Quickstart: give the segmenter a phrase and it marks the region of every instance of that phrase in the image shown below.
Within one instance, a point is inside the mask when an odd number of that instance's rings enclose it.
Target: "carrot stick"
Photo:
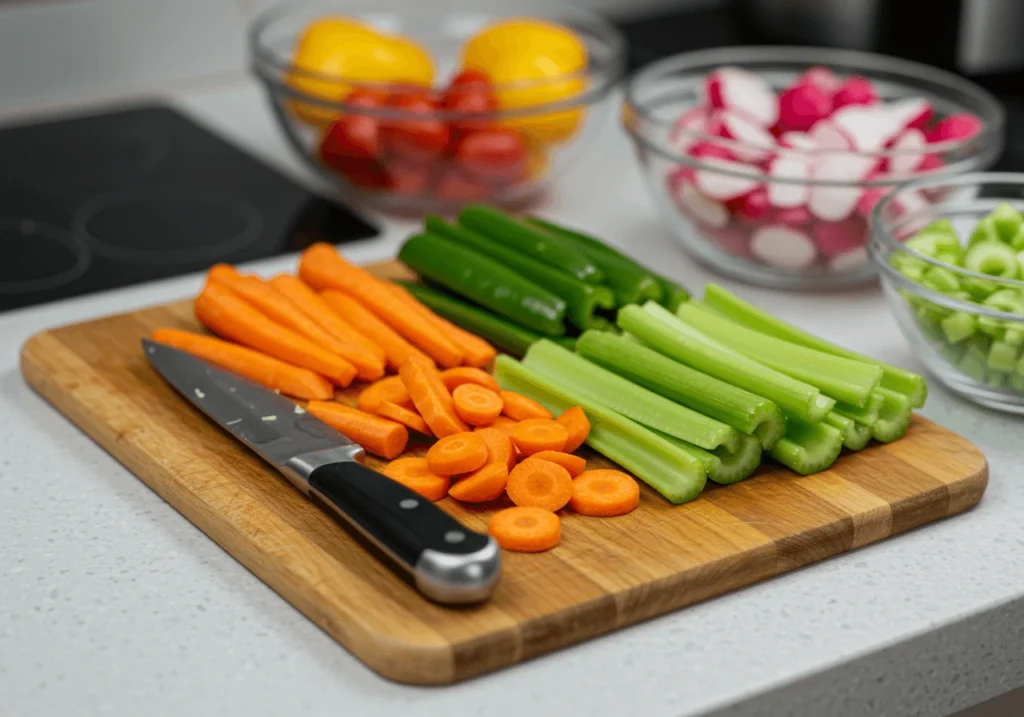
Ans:
[[[621,471],[608,469],[584,471],[573,482],[573,493],[570,504],[574,511],[583,515],[607,517],[622,515],[631,511],[638,505],[640,493],[637,481]]]
[[[553,415],[540,403],[526,396],[511,391],[503,390],[499,392],[504,404],[503,413],[514,420],[519,421],[535,418],[553,419]]]
[[[384,401],[378,405],[375,414],[402,424],[409,428],[427,436],[433,436],[432,432],[421,416],[405,407],[389,401]]]
[[[344,260],[332,246],[324,243],[315,244],[304,251],[300,259],[299,272],[302,279],[315,288],[320,290],[332,288],[340,290],[356,298],[375,314],[408,340],[423,350],[442,366],[451,367],[461,365],[464,357],[459,348],[389,290],[388,284]]]
[[[308,369],[294,366],[256,351],[217,338],[175,329],[161,328],[153,332],[150,337],[154,341],[179,349],[241,375],[259,384],[288,396],[305,400],[316,399],[322,400],[332,398],[334,393],[332,385],[322,376]]]
[[[567,428],[569,436],[564,451],[571,453],[578,449],[585,441],[590,431],[590,424],[583,410],[578,406],[574,406],[563,412],[556,420],[561,424]]]
[[[499,394],[474,384],[464,384],[457,387],[452,393],[455,409],[460,418],[471,426],[487,426],[493,424],[503,409],[503,402]]]
[[[383,367],[386,357],[382,348],[354,328],[346,321],[318,294],[299,278],[289,274],[281,274],[272,278],[269,282],[272,287],[291,301],[296,306],[325,330],[341,342],[357,347],[369,354]]]
[[[573,481],[564,467],[547,461],[527,459],[519,464],[511,471],[506,489],[509,497],[515,505],[536,507],[554,512],[565,506],[570,500],[573,494]]]
[[[472,383],[495,392],[500,392],[500,386],[495,378],[490,374],[478,368],[469,366],[464,366],[447,369],[441,372],[442,381],[450,391],[454,391],[457,387],[466,383]]]
[[[387,364],[394,370],[398,370],[408,357],[418,355],[427,358],[425,354],[400,336],[359,302],[346,294],[335,290],[326,290],[321,293],[322,298],[351,324],[359,332],[373,339],[385,352]]]
[[[384,475],[414,491],[426,499],[432,501],[439,501],[447,495],[450,485],[450,479],[430,473],[426,459],[421,457],[407,457],[394,460],[382,470]]]
[[[390,420],[354,409],[335,402],[311,401],[306,405],[309,412],[362,447],[367,451],[388,459],[396,458],[404,451],[408,441],[408,432],[405,426]]]
[[[559,465],[566,469],[571,478],[575,478],[586,470],[586,460],[579,456],[563,452],[548,450],[535,453],[529,458],[532,460],[546,460]]]
[[[224,285],[210,281],[195,300],[195,312],[199,321],[217,334],[291,364],[309,369],[321,374],[336,384],[344,387],[350,385],[357,372],[352,364],[315,343],[304,336],[276,323]]]
[[[412,406],[411,398],[400,376],[389,376],[375,382],[363,390],[359,395],[357,405],[360,410],[370,413],[377,413],[380,405],[384,402],[390,402],[408,408]]]
[[[480,437],[486,445],[488,450],[488,463],[498,463],[506,466],[509,471],[516,465],[516,450],[508,435],[493,427],[477,428],[474,433]]]
[[[408,391],[414,406],[436,436],[442,438],[455,434],[468,431],[468,426],[456,415],[451,395],[445,387],[436,368],[428,358],[415,356],[408,357],[399,370],[399,374]]]
[[[528,456],[544,451],[563,451],[568,438],[568,433],[564,426],[550,419],[536,418],[521,421],[512,429],[510,437],[521,454]]]
[[[408,290],[398,284],[388,283],[389,287],[396,297],[420,315],[423,319],[431,324],[436,330],[447,338],[463,353],[465,362],[472,367],[485,367],[493,361],[497,354],[496,350],[482,338],[463,329],[438,315],[416,299]]]
[[[511,507],[498,512],[491,518],[488,531],[503,549],[520,552],[541,552],[557,546],[560,542],[560,520],[553,512],[533,507]]]
[[[452,498],[464,502],[484,502],[498,499],[504,492],[509,474],[508,469],[504,464],[496,463],[488,463],[457,482],[449,488],[449,494]]]
[[[450,476],[475,471],[487,463],[488,457],[487,445],[478,435],[469,432],[444,437],[437,441],[428,451],[426,455],[431,472],[440,475]]]

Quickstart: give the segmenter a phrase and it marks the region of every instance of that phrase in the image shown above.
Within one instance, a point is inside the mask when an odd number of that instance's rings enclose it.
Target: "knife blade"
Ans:
[[[500,552],[492,537],[468,529],[438,507],[401,484],[362,465],[363,448],[307,412],[289,399],[206,361],[166,345],[143,338],[143,351],[156,371],[187,400],[283,474],[298,489],[314,499],[377,546],[409,577],[424,596],[443,604],[479,603],[490,596],[500,575]]]

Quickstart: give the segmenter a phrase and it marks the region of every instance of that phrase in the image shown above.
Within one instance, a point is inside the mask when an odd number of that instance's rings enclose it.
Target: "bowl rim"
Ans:
[[[1024,323],[1024,315],[1002,311],[976,303],[953,298],[909,279],[892,266],[887,259],[894,253],[902,253],[923,261],[930,265],[946,269],[959,277],[977,279],[993,282],[1001,287],[1024,290],[1024,280],[1005,279],[948,264],[906,246],[884,227],[882,216],[888,206],[902,193],[948,186],[967,186],[991,183],[1024,185],[1024,173],[1000,172],[974,172],[951,176],[940,176],[926,177],[905,183],[882,199],[872,211],[869,224],[870,228],[867,250],[870,259],[886,277],[934,303],[948,308],[991,318]]]
[[[875,53],[804,46],[762,46],[721,47],[676,54],[651,62],[631,74],[624,83],[624,107],[648,124],[687,136],[694,143],[705,141],[741,151],[773,151],[777,149],[719,137],[702,132],[676,127],[675,122],[661,119],[636,98],[638,86],[649,78],[663,73],[708,65],[712,67],[739,66],[749,62],[805,63],[807,67],[843,65],[860,69],[869,79],[874,71],[902,75],[909,80],[924,80],[949,87],[971,97],[988,111],[976,115],[982,122],[981,132],[969,138],[929,144],[930,153],[950,152],[970,143],[976,143],[983,149],[955,163],[927,173],[911,176],[951,176],[973,168],[979,157],[1001,152],[1006,113],[996,97],[979,85],[952,73],[920,63]],[[727,175],[747,178],[764,177],[762,172],[726,169],[700,160],[684,152],[671,151],[646,137],[634,120],[624,121],[626,132],[646,148],[674,162],[717,171]],[[912,178],[905,176],[881,180],[858,182],[771,177],[770,181],[780,183],[837,186],[893,187],[903,184]],[[788,154],[822,157],[840,154],[874,158],[879,160],[911,154],[920,154],[920,150],[885,150],[877,152],[820,149],[802,150],[784,148]],[[737,161],[739,167],[748,166]]]

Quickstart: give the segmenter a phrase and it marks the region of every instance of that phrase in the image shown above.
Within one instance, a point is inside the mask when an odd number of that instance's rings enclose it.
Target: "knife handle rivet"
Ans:
[[[443,537],[446,542],[450,544],[457,544],[462,542],[466,536],[462,531],[454,530],[446,532]]]
[[[411,498],[404,498],[399,503],[399,507],[403,509],[410,510],[415,508],[419,506],[419,501],[415,499]]]

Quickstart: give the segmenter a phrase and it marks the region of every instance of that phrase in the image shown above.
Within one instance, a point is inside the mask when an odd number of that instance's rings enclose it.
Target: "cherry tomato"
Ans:
[[[451,166],[443,173],[434,188],[434,193],[438,199],[458,203],[485,199],[493,192],[493,187],[482,179],[469,174],[458,167]]]
[[[447,111],[469,114],[487,114],[495,112],[499,107],[498,99],[493,86],[486,74],[478,70],[464,70],[452,79],[442,98],[442,107]],[[485,120],[466,119],[453,121],[453,128],[457,131],[466,131],[483,128],[486,124]]]
[[[332,121],[325,131],[319,148],[321,160],[328,166],[340,172],[354,183],[364,186],[381,187],[386,183],[386,176],[377,163],[381,150],[380,123],[376,118],[354,112],[345,112]],[[356,89],[344,101],[355,107],[381,107],[384,99],[377,93]]]
[[[471,174],[490,182],[517,182],[529,174],[529,152],[527,144],[521,133],[515,130],[504,128],[491,128],[466,133],[460,140],[456,148],[455,155],[457,162]]]
[[[489,75],[481,69],[469,68],[462,70],[453,77],[449,82],[449,88],[464,85],[473,85],[482,84],[491,85],[491,81]]]
[[[390,95],[387,107],[402,111],[407,115],[423,115],[423,118],[393,119],[387,120],[382,128],[382,137],[386,151],[396,157],[411,161],[426,162],[441,156],[448,148],[450,137],[450,129],[446,124],[433,117],[438,110],[437,103],[422,92],[402,90]]]
[[[390,162],[387,168],[390,190],[396,194],[404,196],[415,196],[423,194],[437,172],[433,165],[395,159]]]

